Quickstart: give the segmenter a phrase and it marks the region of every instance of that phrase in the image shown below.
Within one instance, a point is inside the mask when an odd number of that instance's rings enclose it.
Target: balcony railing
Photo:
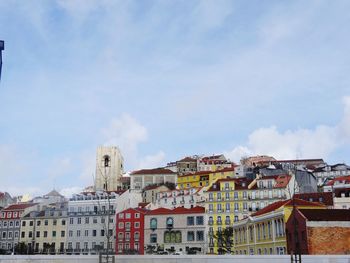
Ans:
[[[229,220],[225,220],[225,225],[230,225],[231,223],[231,221]]]
[[[217,221],[217,225],[222,225],[222,221]]]

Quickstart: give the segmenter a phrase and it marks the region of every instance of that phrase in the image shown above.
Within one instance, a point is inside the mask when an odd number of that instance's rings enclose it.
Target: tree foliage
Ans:
[[[218,253],[221,254],[231,254],[231,253],[233,249],[233,227],[227,227],[222,230],[218,230],[214,236],[215,240],[216,239],[218,246]]]

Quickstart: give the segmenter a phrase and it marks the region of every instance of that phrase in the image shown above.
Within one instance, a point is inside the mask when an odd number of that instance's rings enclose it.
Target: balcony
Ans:
[[[229,220],[225,220],[225,225],[230,225],[231,223],[231,221]]]
[[[222,225],[222,221],[220,220],[221,221],[217,221],[217,225]]]
[[[208,225],[213,225],[214,221],[213,223],[213,220],[209,220],[208,223]]]

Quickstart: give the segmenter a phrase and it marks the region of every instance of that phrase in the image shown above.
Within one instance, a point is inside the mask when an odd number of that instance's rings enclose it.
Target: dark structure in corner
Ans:
[[[0,40],[0,79],[1,81],[1,77],[2,65],[2,52],[4,49],[4,41],[2,40]]]

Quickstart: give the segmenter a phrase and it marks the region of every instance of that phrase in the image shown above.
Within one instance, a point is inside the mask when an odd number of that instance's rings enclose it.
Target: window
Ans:
[[[57,225],[57,220],[55,218],[53,221],[53,225]]]
[[[194,241],[194,232],[192,231],[188,231],[187,234],[187,241]]]
[[[157,234],[150,234],[150,243],[157,243]]]
[[[21,232],[21,238],[25,238],[25,232]]]
[[[61,237],[65,237],[65,231],[61,231]]]
[[[74,224],[74,218],[70,218],[70,224]]]
[[[26,225],[26,221],[22,221],[22,226],[25,227]]]
[[[187,216],[187,225],[194,225],[194,217],[193,216],[189,216],[188,218]]]
[[[66,222],[63,218],[61,222],[62,225],[66,225]]]
[[[213,212],[213,204],[209,204],[209,212]]]
[[[97,222],[97,218],[93,218],[93,223],[96,224]]]
[[[134,235],[135,242],[136,241],[138,241],[140,236],[140,233],[139,232],[135,232]]]
[[[228,200],[230,199],[230,192],[226,192],[225,195],[225,199]]]
[[[33,226],[33,221],[30,221],[29,224],[31,226]]]
[[[140,222],[135,222],[134,225],[135,228],[139,228],[140,226]]]
[[[52,231],[52,237],[56,237],[56,231]]]
[[[85,230],[84,232],[84,236],[88,236],[89,234],[89,230]]]
[[[79,230],[77,230],[77,237],[80,237],[81,233],[81,231]]]
[[[131,226],[131,222],[126,222],[125,225],[126,230],[129,231]]]
[[[89,224],[89,217],[85,217],[85,224]]]
[[[173,218],[169,217],[166,219],[166,227],[169,228],[173,228],[174,222]]]
[[[196,224],[199,225],[203,225],[204,223],[204,217],[202,216],[197,216],[196,219]]]
[[[239,204],[237,203],[235,203],[234,206],[235,211],[238,211],[239,209]]]
[[[125,215],[126,219],[130,219],[131,218],[131,214],[130,213],[126,213]]]
[[[31,231],[29,231],[28,237],[31,238],[33,237],[33,232]]]
[[[48,220],[45,220],[44,223],[46,227],[48,224]]]
[[[37,226],[40,226],[41,225],[41,221],[39,219],[37,222]]]
[[[234,192],[234,199],[238,199],[238,192]]]
[[[197,231],[196,234],[196,240],[199,241],[203,241],[204,239],[204,231]]]
[[[124,233],[123,232],[119,232],[118,235],[118,240],[121,241],[124,239]]]
[[[222,210],[222,205],[220,202],[218,205],[217,203],[217,208],[218,212],[221,212]]]
[[[37,231],[36,233],[36,237],[39,238],[40,236],[40,231]]]
[[[230,211],[230,203],[226,203],[226,208],[225,206],[226,212],[228,212]]]
[[[130,241],[130,232],[126,232],[125,235],[125,239],[126,241]]]
[[[43,235],[46,239],[48,235],[48,233],[49,232],[45,231],[44,230]]]
[[[140,213],[135,213],[135,218],[140,218]]]
[[[151,218],[150,221],[150,228],[153,229],[157,229],[157,219],[155,218]]]
[[[80,217],[76,220],[78,220],[77,223],[77,224],[81,224],[81,218]]]
[[[96,230],[92,230],[92,236],[97,236],[97,231]]]
[[[105,234],[105,230],[103,229],[102,228],[100,234],[101,232],[101,236],[104,236]]]
[[[123,229],[124,227],[124,223],[123,222],[119,222],[118,227],[119,229]]]
[[[73,235],[73,231],[71,230],[69,230],[69,237],[72,237]],[[46,231],[45,230],[45,232],[46,232]]]
[[[88,242],[84,242],[84,250],[88,250]]]
[[[124,213],[121,213],[118,215],[119,219],[123,219],[124,217]]]

